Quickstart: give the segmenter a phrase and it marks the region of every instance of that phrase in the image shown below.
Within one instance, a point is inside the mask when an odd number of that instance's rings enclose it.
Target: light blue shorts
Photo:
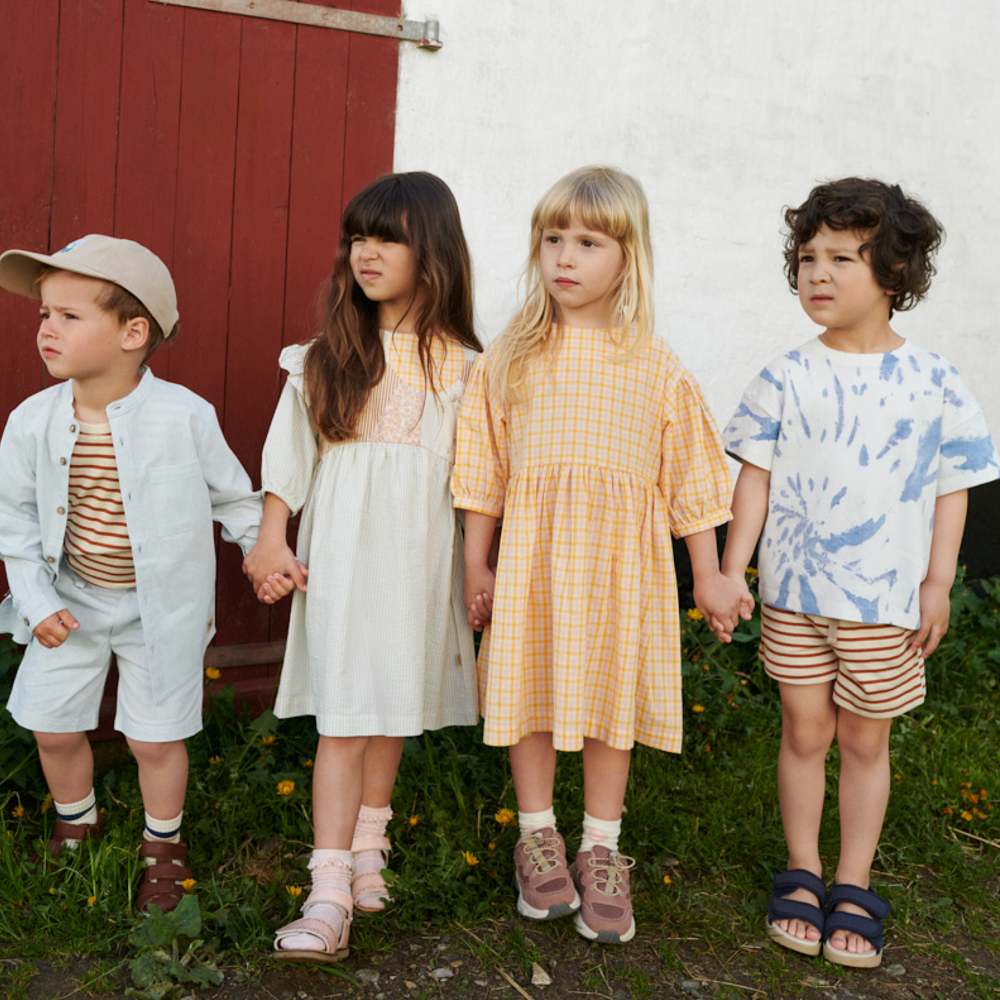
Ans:
[[[17,670],[8,708],[18,724],[33,731],[57,733],[85,732],[97,727],[101,702],[112,654],[117,657],[118,680],[115,728],[131,739],[150,742],[167,742],[191,737],[202,729],[203,682],[200,670],[191,672],[191,681],[157,704],[149,671],[136,589],[118,590],[90,585],[64,565],[56,584],[57,592],[80,625],[58,648],[49,649],[32,639]]]

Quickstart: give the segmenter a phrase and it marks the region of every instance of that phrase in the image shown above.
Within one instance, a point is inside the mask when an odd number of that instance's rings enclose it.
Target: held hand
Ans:
[[[909,646],[918,650],[925,659],[935,651],[948,630],[950,614],[950,587],[926,579],[920,587],[920,626],[912,635]]]
[[[467,611],[467,619],[470,626],[479,631],[491,620],[495,579],[494,571],[485,566],[472,568],[466,566],[464,581],[464,601]]]
[[[296,585],[291,578],[280,573],[276,573],[268,576],[257,592],[257,599],[263,603],[270,604],[276,603],[285,597],[295,589]]]
[[[65,608],[43,619],[34,630],[34,635],[40,644],[47,648],[56,648],[64,642],[71,632],[79,629],[79,623],[69,611]]]
[[[245,576],[249,579],[253,589],[260,600],[260,591],[269,577],[279,574],[289,579],[294,587],[302,591],[307,589],[308,569],[297,560],[294,553],[283,540],[278,543],[260,540],[244,559],[242,568]]]
[[[738,580],[718,572],[707,579],[696,581],[694,595],[695,603],[718,640],[726,644],[732,641],[732,635],[741,617],[746,620],[752,615],[753,599],[744,579]]]

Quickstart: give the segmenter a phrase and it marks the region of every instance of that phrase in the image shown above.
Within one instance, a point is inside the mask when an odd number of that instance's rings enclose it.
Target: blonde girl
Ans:
[[[404,737],[439,727],[476,722],[474,650],[463,601],[460,532],[448,493],[457,409],[478,343],[473,328],[470,263],[457,206],[448,185],[431,174],[419,172],[385,176],[354,197],[345,211],[324,326],[314,341],[284,349],[279,362],[288,375],[264,448],[262,474],[265,503],[259,542],[244,567],[261,600],[270,603],[295,590],[275,713],[280,717],[315,715],[319,737],[313,784],[312,890],[303,908],[304,916],[276,932],[276,957],[326,962],[345,957],[353,910],[382,910],[388,893],[381,874],[389,846],[385,831]],[[286,545],[286,521],[301,509],[297,555]]]
[[[741,591],[719,571],[714,527],[729,519],[730,484],[719,435],[693,378],[653,330],[652,262],[646,198],[637,180],[613,168],[587,167],[567,175],[544,195],[532,217],[526,300],[504,333],[476,365],[461,409],[452,486],[455,507],[465,510],[465,597],[470,623],[486,626],[478,663],[485,743],[508,746],[521,823],[515,858],[519,913],[540,921],[575,913],[575,927],[585,938],[611,943],[628,942],[636,933],[628,882],[633,860],[617,851],[632,746],[636,741],[675,753],[681,749],[681,687],[678,608],[670,534],[685,539],[694,571],[696,603],[714,628],[725,634],[736,626]],[[571,869],[552,809],[557,751],[582,751],[584,768],[583,838]],[[490,542],[501,515],[503,530],[495,576],[487,564]]]

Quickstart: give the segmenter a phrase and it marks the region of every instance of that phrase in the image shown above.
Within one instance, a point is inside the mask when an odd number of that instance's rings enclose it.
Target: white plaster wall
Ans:
[[[396,170],[428,169],[444,177],[457,195],[474,258],[478,315],[485,340],[493,339],[515,307],[531,209],[544,189],[569,169],[588,163],[609,162],[638,176],[650,197],[654,240],[658,326],[700,380],[718,420],[726,420],[746,382],[769,356],[817,333],[784,283],[781,252],[782,206],[803,201],[813,183],[850,174],[881,177],[921,196],[949,232],[930,297],[913,311],[893,319],[899,333],[942,352],[957,364],[986,409],[995,436],[1000,434],[1000,71],[1000,3],[995,0],[842,0],[834,5],[783,0],[628,0],[405,0],[406,16],[440,18],[443,48],[435,54],[402,44],[396,134]]]

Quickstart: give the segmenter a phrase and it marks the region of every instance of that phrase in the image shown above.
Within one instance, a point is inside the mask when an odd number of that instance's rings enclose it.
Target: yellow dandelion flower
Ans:
[[[181,881],[181,885],[185,892],[190,892],[194,889],[197,884],[197,880],[193,878],[188,878]]]
[[[757,577],[759,575],[759,571],[753,567],[748,567],[745,571],[746,576],[752,579]]]
[[[409,816],[407,821],[409,826],[413,827],[417,826],[420,822],[421,818],[419,815],[414,814]]]
[[[209,765],[216,765],[221,764],[223,760],[222,756],[217,755],[213,755],[208,759]]]
[[[267,734],[260,739],[260,744],[264,746],[270,746],[276,743],[277,737],[273,734]]]
[[[702,621],[704,617],[702,612],[696,608],[692,608],[685,613],[688,620],[696,622],[698,621]]]
[[[48,889],[48,893],[52,895],[56,895],[56,890],[54,887],[50,886]]]
[[[96,896],[92,895],[87,897],[86,904],[89,907],[93,907],[96,903]]]
[[[492,841],[488,843],[488,849],[491,853],[492,852],[496,850],[496,843]]]
[[[496,813],[494,818],[497,823],[502,826],[507,826],[513,823],[516,819],[516,815],[514,811],[508,808],[501,808]]]
[[[981,819],[987,819],[987,813],[977,808],[973,810],[973,814],[976,818]]]
[[[938,785],[939,783],[938,779],[934,778],[936,779],[932,779],[931,784],[934,786]]]
[[[668,886],[672,885],[672,879],[669,874],[665,873],[662,879],[664,885]]]
[[[979,792],[980,800],[983,802],[987,802],[989,797],[988,792],[985,788],[981,788]]]
[[[961,818],[966,821],[971,821],[973,817],[971,812],[964,810],[960,814]]]
[[[894,774],[894,780],[898,782],[898,781],[902,780],[903,775],[902,774],[898,772]]]
[[[297,885],[287,885],[286,890],[291,897],[295,898],[299,897],[302,893],[302,887]]]
[[[296,786],[294,780],[285,779],[277,783],[276,788],[277,793],[281,796],[286,797],[290,795],[294,792]]]
[[[313,768],[314,764],[314,760],[312,758],[308,758],[303,761],[303,766],[305,769],[309,769]]]
[[[12,814],[14,818],[22,818],[25,814],[25,810],[23,806],[19,803],[12,808]]]
[[[206,667],[204,672],[207,679],[214,681],[220,679],[221,675],[220,669],[213,667]]]
[[[705,710],[704,706],[699,703],[694,703],[691,707],[691,711],[696,714],[702,714]]]
[[[43,814],[47,813],[53,806],[53,799],[51,794],[47,794],[40,806],[40,812]]]
[[[949,806],[945,806],[942,811],[943,815],[949,816],[953,815],[954,810]]]
[[[464,851],[463,854],[464,859],[468,866],[472,867],[479,864],[479,860],[475,854],[469,851]]]

